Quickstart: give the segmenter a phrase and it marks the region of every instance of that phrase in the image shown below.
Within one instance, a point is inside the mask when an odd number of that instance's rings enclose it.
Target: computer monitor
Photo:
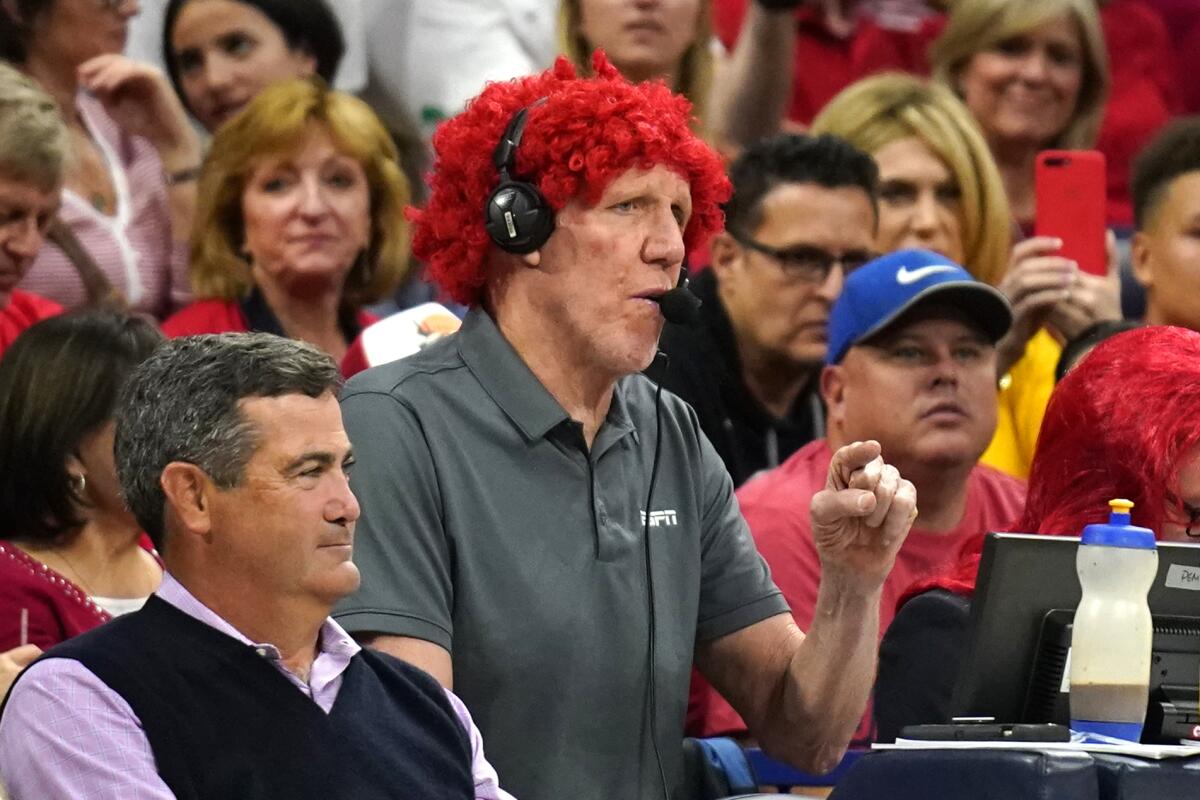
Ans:
[[[1022,534],[992,533],[986,537],[971,611],[969,649],[950,705],[954,716],[990,716],[1001,722],[1066,722],[1066,693],[1061,691],[1070,632],[1069,626],[1082,595],[1075,564],[1079,538]],[[1200,545],[1158,542],[1159,568],[1148,597],[1155,627],[1151,688],[1171,684],[1196,687],[1200,671]]]

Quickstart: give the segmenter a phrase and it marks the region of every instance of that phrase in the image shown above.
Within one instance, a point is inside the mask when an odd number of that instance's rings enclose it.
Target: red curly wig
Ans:
[[[488,278],[485,261],[491,243],[484,226],[484,204],[500,178],[492,162],[493,149],[516,112],[546,97],[546,102],[531,108],[516,160],[516,176],[535,184],[557,213],[573,198],[593,205],[612,181],[630,169],[650,169],[662,164],[689,182],[693,212],[684,233],[685,246],[693,250],[723,226],[720,205],[730,196],[730,186],[718,154],[694,134],[690,126],[691,104],[659,82],[629,84],[598,50],[593,57],[594,77],[579,78],[570,62],[560,56],[552,70],[507,82],[490,84],[457,116],[438,127],[432,141],[436,158],[429,179],[430,195],[424,209],[409,209],[408,217],[414,224],[412,252],[427,265],[430,276],[457,302],[477,306]]]
[[[1134,501],[1131,523],[1152,529],[1160,539],[1164,522],[1186,523],[1179,487],[1179,471],[1200,449],[1200,333],[1178,327],[1152,326],[1121,333],[1101,343],[1062,379],[1051,395],[1034,453],[1024,513],[1013,529],[1022,532],[1056,535],[1079,535],[1085,525],[1107,521],[1109,499],[1120,497]],[[943,576],[918,583],[904,593],[900,603],[928,589],[940,588],[966,595],[973,594],[982,537],[958,565]]]
[[[1122,497],[1133,500],[1132,522],[1161,534],[1163,523],[1180,521],[1179,471],[1200,445],[1200,333],[1176,327],[1156,326],[1126,332],[1104,341],[1064,378],[1051,396],[1032,463],[1026,505],[1018,531],[1077,536],[1085,525],[1107,520],[1109,498]]]

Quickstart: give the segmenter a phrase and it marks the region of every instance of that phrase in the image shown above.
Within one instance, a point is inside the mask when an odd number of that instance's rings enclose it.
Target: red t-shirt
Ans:
[[[1163,22],[1172,42],[1175,68],[1175,83],[1181,92],[1183,112],[1190,114],[1200,113],[1200,81],[1195,81],[1195,76],[1200,73],[1200,5],[1194,0],[1142,0],[1145,4],[1157,11]]]
[[[1110,92],[1096,146],[1105,155],[1107,163],[1108,216],[1110,224],[1126,226],[1133,222],[1130,188],[1133,161],[1139,152],[1182,105],[1181,92],[1178,86],[1170,37],[1160,15],[1139,0],[1111,0],[1099,9],[1110,63]]]
[[[63,309],[59,304],[32,293],[19,290],[13,290],[7,305],[0,309],[0,355],[8,348],[20,333],[37,322],[62,313]]]
[[[191,335],[248,332],[252,329],[240,304],[236,301],[216,299],[207,299],[194,302],[178,311],[163,322],[161,327],[166,337],[173,338]],[[340,367],[343,376],[348,378],[366,366],[359,363],[363,358],[352,345]],[[360,330],[379,320],[368,312],[361,310],[356,314]]]
[[[793,75],[793,93],[787,111],[787,118],[806,126],[833,96],[858,79],[879,71],[894,70],[923,73],[928,72],[926,50],[939,31],[935,17],[912,19],[908,25],[886,22],[869,15],[860,16],[851,37],[841,37],[828,30],[822,9],[807,5],[798,8],[795,14],[797,37]],[[725,47],[732,52],[750,0],[713,0],[713,29]]]
[[[811,625],[820,579],[820,563],[810,528],[809,499],[824,487],[832,455],[826,440],[817,440],[801,448],[779,467],[747,482],[736,494],[758,549],[770,567],[773,579],[786,598],[798,625],[805,630]],[[1018,518],[1024,507],[1025,483],[985,466],[976,466],[968,478],[966,509],[961,522],[953,531],[936,533],[912,528],[883,587],[880,615],[880,637],[891,622],[899,596],[916,580],[941,572],[958,562],[962,549],[989,530],[1004,530]],[[703,736],[745,731],[745,724],[733,709],[707,683],[694,680],[688,711],[689,734]],[[858,739],[869,738],[869,710],[859,731]]]

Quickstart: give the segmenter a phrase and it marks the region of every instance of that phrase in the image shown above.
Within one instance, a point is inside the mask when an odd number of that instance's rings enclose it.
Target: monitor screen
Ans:
[[[1079,538],[1069,537],[992,533],[986,536],[971,613],[968,653],[954,693],[951,707],[954,716],[990,716],[1001,722],[1044,721],[1027,712],[1030,684],[1044,628],[1049,639],[1060,638],[1082,595],[1075,566]],[[1200,545],[1158,542],[1159,567],[1148,597],[1156,625],[1169,618],[1200,618]],[[1060,677],[1066,654],[1064,643],[1061,659],[1052,659]],[[1189,686],[1197,682],[1196,660],[1192,656]],[[1152,688],[1165,680],[1163,674],[1151,677]],[[1156,649],[1160,639],[1156,630]]]

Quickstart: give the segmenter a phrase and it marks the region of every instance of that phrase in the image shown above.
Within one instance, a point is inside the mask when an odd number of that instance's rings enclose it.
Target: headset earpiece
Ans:
[[[493,162],[500,175],[500,183],[489,196],[485,208],[485,227],[492,241],[504,251],[516,254],[527,254],[539,249],[546,243],[554,228],[554,212],[536,186],[531,183],[514,179],[517,149],[521,140],[530,108],[542,103],[544,99],[517,112],[509,123],[494,151]]]

